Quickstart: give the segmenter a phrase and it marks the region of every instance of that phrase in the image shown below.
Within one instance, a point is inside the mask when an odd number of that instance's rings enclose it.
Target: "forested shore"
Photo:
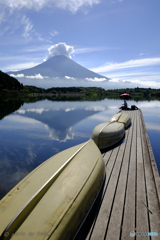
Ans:
[[[121,94],[126,92],[131,95],[131,98],[136,101],[141,100],[153,100],[155,99],[160,100],[160,89],[144,88],[138,88],[140,87],[135,88],[119,89],[114,89],[106,90],[102,88],[96,87],[55,87],[47,89],[37,87],[33,86],[25,86],[16,79],[1,71],[0,72],[0,96],[6,96],[15,95],[23,97],[25,96],[29,97],[48,96],[54,96],[54,98],[58,98],[59,97],[63,98],[66,97],[70,98],[74,97],[78,97],[81,99],[86,99],[91,98],[91,100],[108,98],[113,99],[119,99],[119,98]]]

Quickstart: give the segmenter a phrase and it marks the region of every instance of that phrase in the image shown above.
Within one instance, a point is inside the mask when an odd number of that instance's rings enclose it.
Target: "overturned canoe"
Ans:
[[[126,129],[130,124],[131,123],[131,119],[130,116],[126,113],[122,111],[122,112],[116,114],[112,116],[109,120],[109,122],[114,122],[123,123]]]
[[[124,125],[124,124],[116,122],[105,122],[107,123],[102,123],[96,126],[93,131],[91,137],[92,141],[93,139],[95,143],[99,148],[99,149],[103,149],[111,146],[115,144],[123,138],[125,132]]]
[[[47,160],[28,175],[3,198],[0,202],[0,239],[10,239],[17,240],[19,235],[24,239],[31,239],[32,236],[34,240],[39,239],[61,239],[59,240],[73,239],[76,233],[80,227],[85,217],[95,200],[101,188],[105,174],[105,166],[100,152],[92,139],[87,142],[73,147],[59,153]]]

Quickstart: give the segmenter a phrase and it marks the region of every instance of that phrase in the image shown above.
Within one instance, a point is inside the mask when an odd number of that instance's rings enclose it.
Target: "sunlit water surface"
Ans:
[[[40,164],[53,155],[63,150],[84,142],[88,140],[90,137],[94,127],[100,123],[108,121],[110,117],[119,111],[119,107],[123,104],[121,100],[114,100],[107,99],[100,101],[53,101],[45,100],[32,103],[24,103],[19,109],[0,120],[0,195],[0,199],[14,186],[30,172]],[[128,105],[137,105],[142,111],[153,150],[159,171],[160,172],[159,144],[160,138],[160,101],[145,101],[139,102],[129,101]]]

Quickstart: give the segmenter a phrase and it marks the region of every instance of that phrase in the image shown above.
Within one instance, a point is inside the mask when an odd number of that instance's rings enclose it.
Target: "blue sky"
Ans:
[[[41,63],[50,56],[53,56],[57,54],[64,53],[83,66],[111,79],[110,82],[115,84],[118,88],[123,85],[134,87],[139,86],[145,87],[160,88],[160,16],[159,12],[160,8],[160,1],[156,0],[61,0],[0,0],[0,69],[5,72],[12,70],[19,70],[29,68]]]

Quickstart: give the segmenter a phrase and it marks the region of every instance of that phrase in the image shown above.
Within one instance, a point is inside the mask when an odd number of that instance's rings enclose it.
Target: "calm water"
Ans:
[[[107,99],[100,101],[54,101],[44,100],[33,103],[26,103],[9,101],[2,105],[1,104],[0,123],[0,199],[14,186],[31,171],[44,161],[53,155],[63,150],[88,140],[89,139],[94,127],[102,122],[108,121],[111,116],[118,112],[119,108],[122,104],[122,100],[112,100]],[[140,102],[136,103],[133,101],[129,101],[128,105],[136,105],[142,109],[143,114],[149,136],[157,164],[160,173],[159,143],[160,137],[160,101]]]

